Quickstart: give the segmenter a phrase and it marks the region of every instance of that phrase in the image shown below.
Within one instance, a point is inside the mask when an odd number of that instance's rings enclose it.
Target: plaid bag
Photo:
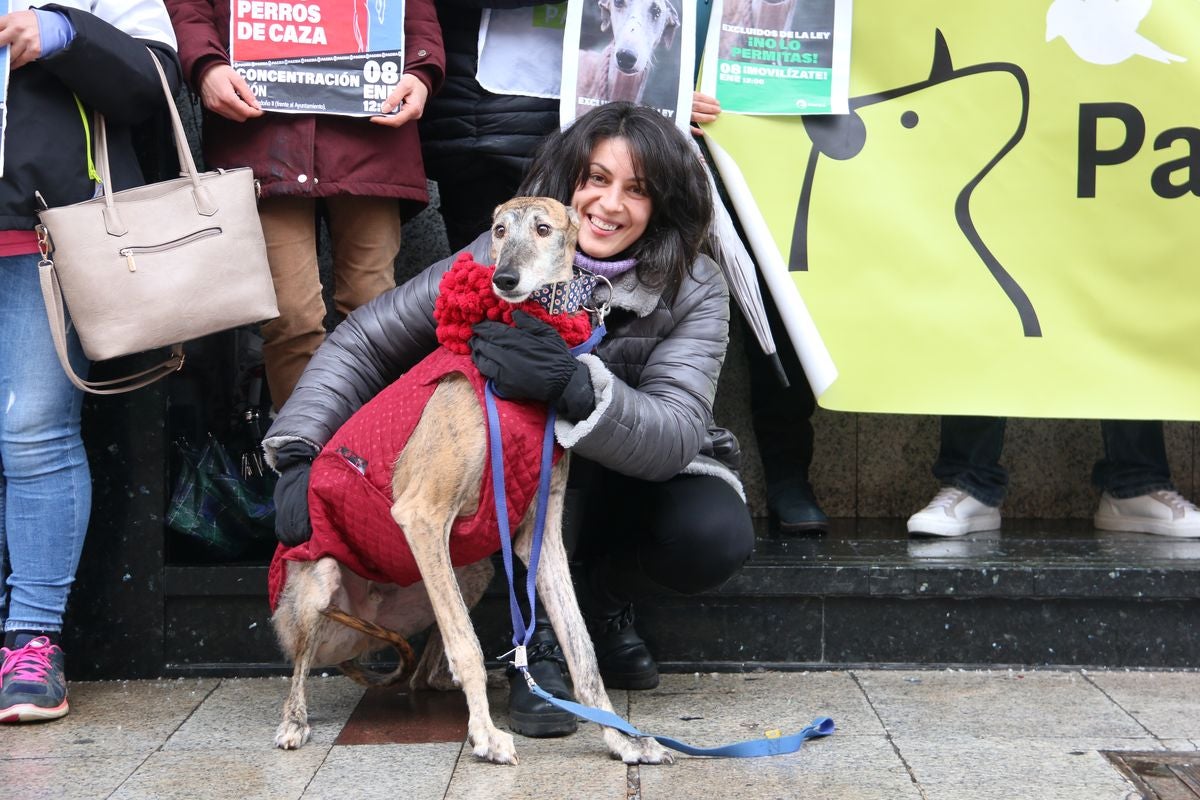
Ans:
[[[181,442],[177,444],[181,458],[177,482],[168,509],[166,521],[169,528],[203,545],[206,550],[224,559],[237,559],[252,549],[260,549],[263,542],[274,544],[273,474],[268,469],[264,475],[245,475],[222,443],[211,435],[200,450]]]

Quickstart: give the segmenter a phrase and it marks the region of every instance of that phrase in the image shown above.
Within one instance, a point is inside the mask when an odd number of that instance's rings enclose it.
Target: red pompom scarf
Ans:
[[[472,326],[486,320],[500,321],[512,325],[512,312],[519,310],[547,323],[556,329],[571,348],[583,343],[591,335],[591,324],[588,313],[582,310],[569,314],[552,315],[537,301],[529,299],[515,305],[503,300],[496,295],[491,284],[494,267],[484,266],[474,261],[469,253],[463,252],[441,280],[433,314],[437,327],[437,336],[439,343],[454,353],[467,355],[470,351],[467,341],[473,335]]]

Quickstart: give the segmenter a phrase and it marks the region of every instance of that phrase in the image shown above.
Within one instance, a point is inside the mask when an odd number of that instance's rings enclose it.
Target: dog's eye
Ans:
[[[614,0],[613,5],[618,9],[623,9],[627,6],[626,0]]]
[[[660,6],[654,3],[650,8],[650,14],[653,20],[657,20],[661,16],[662,10]]]
[[[536,226],[536,231],[539,236],[544,237],[548,237],[551,232],[551,228],[548,224],[541,223]]]
[[[495,225],[493,229],[493,238],[497,239],[502,238],[506,233],[506,228],[502,225]]]

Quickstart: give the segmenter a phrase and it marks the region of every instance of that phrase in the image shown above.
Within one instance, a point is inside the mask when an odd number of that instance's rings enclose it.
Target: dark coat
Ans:
[[[475,78],[478,61],[478,42],[481,8],[513,8],[538,4],[529,0],[437,0],[437,12],[442,25],[446,52],[446,83],[438,97],[430,102],[420,124],[427,170],[431,179],[438,180],[483,169],[503,169],[507,175],[523,176],[539,142],[549,133],[557,129],[559,120],[559,100],[494,94],[482,88]]]
[[[34,192],[40,192],[50,206],[67,205],[92,198],[96,186],[88,174],[84,124],[72,93],[77,95],[88,111],[88,126],[92,124],[91,110],[105,115],[113,187],[118,190],[142,184],[142,175],[131,143],[130,126],[144,120],[165,104],[161,82],[145,47],[153,48],[174,88],[179,82],[178,61],[173,50],[162,42],[134,39],[88,12],[51,5],[44,8],[67,14],[77,35],[67,47],[47,58],[29,63],[10,73],[7,101],[4,172],[0,185],[0,230],[29,230],[36,224]]]
[[[344,195],[399,198],[407,215],[422,209],[428,200],[417,125],[409,124],[395,128],[373,124],[366,119],[330,115],[270,113],[239,123],[205,110],[202,146],[208,167],[250,166],[261,185],[262,197],[290,195],[313,197]],[[229,0],[168,0],[167,5],[177,35],[185,79],[195,89],[205,71],[216,63],[228,63],[230,9]],[[420,79],[434,95],[442,86],[445,61],[441,35],[433,0],[405,0],[405,71]]]

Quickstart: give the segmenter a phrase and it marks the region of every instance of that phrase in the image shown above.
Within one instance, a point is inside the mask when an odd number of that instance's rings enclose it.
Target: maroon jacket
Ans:
[[[203,152],[209,168],[251,167],[261,184],[262,197],[292,195],[313,197],[339,195],[397,198],[403,202],[406,218],[429,202],[417,128],[413,122],[396,129],[371,123],[365,118],[272,113],[240,123],[204,111]],[[195,89],[204,72],[216,63],[228,63],[230,0],[166,0],[178,41],[185,80]],[[445,55],[433,0],[405,0],[405,72],[413,74],[429,88],[431,96],[440,89],[444,78]]]

